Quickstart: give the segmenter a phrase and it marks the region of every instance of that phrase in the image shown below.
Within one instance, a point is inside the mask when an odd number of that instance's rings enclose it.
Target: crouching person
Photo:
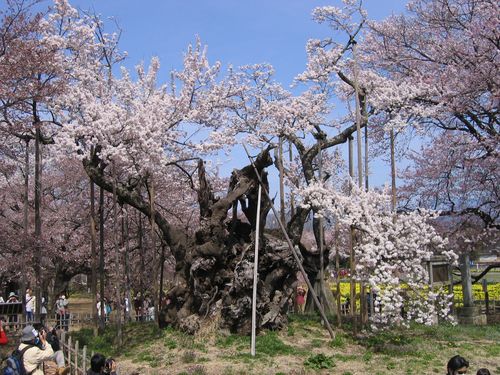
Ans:
[[[58,345],[55,351],[53,346],[47,339],[47,332],[43,327],[38,331],[32,326],[27,326],[23,329],[19,351],[27,348],[23,356],[23,364],[27,374],[36,375],[44,375],[43,362],[48,361],[53,361],[57,363],[56,375],[69,375],[70,367],[64,368],[64,356]]]
[[[52,348],[54,352],[53,356],[51,358],[57,365],[57,370],[55,374],[58,375],[67,375],[70,371],[70,367],[65,367],[64,355],[61,349],[59,339],[57,333],[56,327],[48,327],[46,335],[46,339]],[[44,328],[41,329],[45,332]]]
[[[21,342],[18,349],[21,351],[26,348],[23,357],[23,364],[27,374],[36,375],[44,375],[43,368],[43,362],[51,359],[54,353],[53,349],[47,341],[46,342],[45,332],[39,332],[31,325],[27,325],[22,331]]]

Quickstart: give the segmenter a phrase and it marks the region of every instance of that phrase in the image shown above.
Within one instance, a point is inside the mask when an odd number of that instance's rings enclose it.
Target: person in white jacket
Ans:
[[[39,333],[33,326],[28,325],[22,330],[21,343],[18,349],[22,350],[31,345],[24,353],[23,358],[23,362],[26,372],[32,375],[44,375],[43,368],[43,362],[51,359],[54,353],[52,346],[46,342],[45,332]]]

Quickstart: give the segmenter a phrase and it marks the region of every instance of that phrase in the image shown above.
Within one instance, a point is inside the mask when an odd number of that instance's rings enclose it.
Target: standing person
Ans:
[[[141,315],[142,305],[142,301],[141,294],[139,291],[134,298],[133,305],[134,303],[135,315],[135,320],[138,321],[142,320]]]
[[[468,370],[469,366],[469,362],[462,357],[458,355],[456,355],[449,360],[447,366],[447,375],[457,375],[466,374]]]
[[[35,310],[35,298],[32,294],[32,292],[31,288],[27,288],[26,290],[25,301],[25,305],[26,321],[29,322],[33,322],[33,313]]]
[[[97,313],[99,320],[101,316],[101,303],[99,299],[98,298],[98,302],[96,304]]]
[[[44,325],[45,325],[45,323],[47,315],[47,305],[46,298],[42,296],[41,299],[40,319],[41,324]]]
[[[68,301],[67,301],[64,293],[61,293],[60,297],[56,300],[56,305],[57,319],[59,328],[63,329],[67,331],[68,329],[66,320]]]
[[[110,303],[105,296],[104,300],[104,304],[105,320],[107,322],[109,321],[109,317],[111,313],[111,307]]]
[[[3,317],[4,316],[0,317],[0,347],[2,347],[8,344],[9,342],[8,338],[5,331],[3,327],[3,323],[5,322],[5,318]],[[4,351],[0,349],[0,361],[2,361],[6,356],[7,358],[7,354],[3,352]]]
[[[70,320],[71,322],[71,317],[69,304],[69,300],[64,294],[62,297],[65,302],[64,319],[64,329],[66,332],[69,330]]]
[[[8,338],[5,331],[4,332],[3,326],[4,318],[2,317],[0,317],[0,345],[6,345],[8,342]]]
[[[299,286],[296,293],[297,294],[296,299],[296,303],[298,307],[298,311],[300,314],[304,314],[305,301],[305,297],[306,293],[305,289]]]
[[[46,342],[46,334],[43,330],[39,333],[32,325],[27,325],[22,331],[21,342],[18,348],[21,351],[25,350],[22,358],[23,364],[27,374],[34,375],[44,375],[43,368],[43,362],[52,359],[54,352],[51,346]]]
[[[150,321],[149,314],[150,300],[149,296],[146,296],[143,301],[142,310],[142,315],[146,321]]]
[[[125,321],[129,322],[130,320],[130,304],[129,299],[130,298],[126,297],[124,299],[124,313]]]

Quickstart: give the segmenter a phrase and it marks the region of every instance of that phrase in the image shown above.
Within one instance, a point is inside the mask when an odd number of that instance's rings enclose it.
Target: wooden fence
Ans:
[[[80,350],[79,341],[72,342],[71,335],[67,337],[66,332],[62,332],[60,343],[62,352],[63,350],[66,365],[70,367],[70,375],[85,375],[90,364],[90,359],[93,353],[88,354],[87,350],[87,346],[85,345]]]
[[[67,317],[62,317],[56,314],[49,316],[45,317],[45,326],[56,326],[66,331],[75,326],[80,327],[86,325],[91,324],[93,319],[91,314],[83,313],[69,313]],[[30,324],[33,324],[33,322],[27,322],[22,314],[15,314],[13,315],[6,315],[7,322],[3,322],[3,326],[18,329]]]

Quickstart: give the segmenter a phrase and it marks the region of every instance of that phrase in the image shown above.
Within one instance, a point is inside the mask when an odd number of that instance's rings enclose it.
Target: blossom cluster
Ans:
[[[353,276],[357,280],[367,282],[376,296],[374,301],[375,313],[371,318],[372,323],[377,326],[393,324],[404,324],[412,320],[430,325],[438,316],[449,317],[449,298],[443,290],[433,290],[429,285],[429,277],[426,265],[434,254],[442,254],[451,264],[457,261],[456,255],[445,247],[447,241],[440,236],[429,220],[436,218],[436,213],[424,210],[396,214],[391,209],[391,199],[387,192],[365,191],[351,183],[351,195],[344,194],[319,183],[314,183],[301,190],[302,205],[315,210],[318,214],[355,231],[356,240],[354,245],[356,272]]]

